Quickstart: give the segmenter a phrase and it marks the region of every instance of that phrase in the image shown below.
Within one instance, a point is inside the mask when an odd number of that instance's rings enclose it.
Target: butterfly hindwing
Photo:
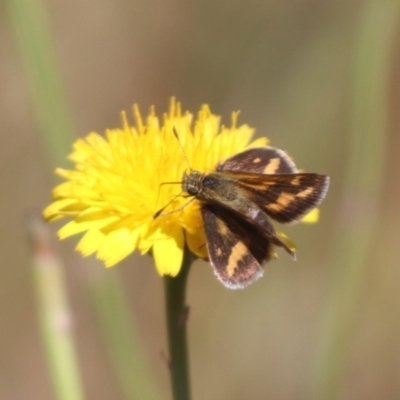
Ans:
[[[267,146],[265,147],[250,149],[233,156],[230,158],[220,163],[217,168],[217,172],[228,171],[241,171],[250,172],[258,174],[279,174],[296,173],[297,169],[294,163],[287,154],[287,153],[282,150]]]
[[[202,208],[202,214],[207,241],[208,250],[210,261],[217,276],[226,287],[233,288],[240,288],[244,287],[258,279],[263,275],[262,263],[270,259],[273,253],[273,246],[272,241],[258,230],[251,224],[244,220],[238,219],[236,215],[223,208],[205,204]]]

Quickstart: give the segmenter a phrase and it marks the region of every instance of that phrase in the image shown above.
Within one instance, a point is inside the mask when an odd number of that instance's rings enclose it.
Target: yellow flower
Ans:
[[[220,126],[220,117],[212,114],[207,104],[202,106],[194,123],[192,113],[182,111],[180,104],[172,98],[168,113],[163,115],[162,123],[153,108],[144,122],[138,108],[134,106],[135,126],[129,125],[126,115],[122,112],[123,128],[107,130],[105,137],[91,132],[86,138],[76,140],[69,158],[76,165],[73,170],[56,169],[56,173],[67,180],[53,190],[54,202],[45,209],[44,216],[49,221],[71,216],[71,221],[61,228],[58,233],[60,240],[78,233],[84,233],[76,248],[85,256],[96,253],[107,267],[114,265],[137,249],[143,254],[151,249],[159,274],[176,276],[182,264],[185,242],[191,251],[199,257],[206,258],[207,253],[205,236],[197,199],[184,207],[188,199],[178,195],[181,191],[180,184],[166,184],[170,182],[180,182],[185,171],[190,168],[207,173],[215,170],[218,163],[247,148],[265,146],[269,140],[261,138],[251,142],[253,131],[248,125],[237,126],[238,113],[232,113],[230,127]],[[173,212],[154,219],[154,212],[171,202],[163,213],[181,208],[180,212]],[[174,127],[179,135],[179,143],[173,132]],[[315,218],[317,213],[312,213],[310,217]]]

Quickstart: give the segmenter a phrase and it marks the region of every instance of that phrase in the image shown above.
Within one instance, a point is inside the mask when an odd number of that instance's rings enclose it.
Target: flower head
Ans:
[[[247,148],[265,146],[269,140],[262,138],[252,141],[253,129],[246,125],[237,125],[238,113],[232,113],[230,127],[220,125],[220,117],[212,114],[208,105],[203,105],[194,121],[191,113],[182,111],[180,103],[172,99],[169,109],[160,122],[153,107],[144,121],[138,107],[134,106],[135,125],[131,126],[125,113],[122,113],[123,128],[107,130],[105,137],[93,132],[86,137],[75,142],[69,158],[75,165],[73,170],[56,169],[57,174],[66,180],[53,190],[54,201],[44,211],[45,218],[50,221],[65,217],[73,218],[57,232],[61,240],[77,233],[84,233],[76,248],[85,256],[95,253],[108,266],[114,265],[137,249],[143,254],[152,251],[158,271],[162,275],[176,276],[182,263],[185,242],[191,251],[199,257],[206,258],[207,254],[205,235],[197,200],[188,203],[188,199],[178,195],[182,192],[180,185],[169,182],[181,182],[183,174],[191,168],[205,173],[215,170],[218,163]],[[154,219],[153,214],[169,203],[161,217]],[[174,128],[179,136],[179,142],[173,133]]]

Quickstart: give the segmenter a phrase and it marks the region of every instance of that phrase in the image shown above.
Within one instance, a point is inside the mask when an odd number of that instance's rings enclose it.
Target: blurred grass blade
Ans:
[[[74,126],[70,116],[59,70],[54,45],[52,41],[44,3],[40,0],[7,0],[8,12],[17,38],[34,109],[38,119],[42,142],[51,166],[66,166],[66,157],[76,136]],[[150,376],[144,374],[143,359],[138,353],[141,346],[140,342],[134,334],[135,330],[130,311],[122,294],[121,283],[114,277],[107,274],[99,287],[92,280],[88,290],[93,292],[94,306],[101,322],[99,326],[103,329],[103,333],[117,378],[127,399],[156,399]],[[67,340],[62,334],[51,336],[49,323],[41,311],[41,316],[46,345],[50,359],[51,373],[55,380],[54,384],[61,396],[67,390],[65,381],[70,376],[75,382],[67,396],[59,399],[79,400],[83,397],[80,392],[78,372],[64,371],[53,353],[53,348],[62,351],[72,350],[71,338]],[[43,263],[47,268],[37,268],[43,275],[47,274],[47,280],[56,282],[62,275],[59,265],[50,272],[46,262],[55,263],[55,259],[38,258],[35,263]],[[40,297],[41,305],[54,293],[42,292],[45,288],[41,288],[37,291],[47,299]],[[73,355],[65,355],[67,367],[72,369]],[[32,228],[37,236],[43,228],[33,222]],[[53,283],[61,292],[65,295],[62,283]],[[60,297],[53,307],[62,302]],[[137,397],[132,397],[138,393],[143,393]]]
[[[65,165],[65,158],[71,147],[72,141],[76,138],[74,126],[70,118],[64,91],[62,85],[55,51],[47,21],[47,17],[44,6],[41,0],[8,0],[6,3],[20,50],[23,63],[25,76],[31,93],[34,110],[39,122],[39,131],[52,167]]]
[[[154,400],[162,398],[156,386],[152,380],[146,364],[146,357],[143,353],[140,339],[132,320],[131,316],[120,280],[119,275],[116,270],[106,270],[90,284],[90,289],[92,298],[95,304],[99,323],[106,347],[116,373],[123,396],[127,400],[154,399]]]
[[[29,225],[29,230],[32,247],[33,269],[37,303],[37,307],[44,346],[45,348],[56,399],[61,400],[79,400],[84,399],[80,378],[79,368],[74,346],[73,329],[71,314],[67,298],[62,262],[56,255],[51,247],[49,235],[47,228],[42,221],[40,215],[30,218]]]
[[[380,215],[379,198],[384,171],[389,109],[391,68],[400,11],[400,2],[391,0],[372,0],[365,3],[356,41],[353,98],[353,108],[348,167],[343,190],[344,196],[344,214],[339,222],[333,261],[331,268],[335,275],[333,289],[329,296],[322,320],[322,329],[319,333],[319,341],[312,379],[312,400],[339,399],[351,352],[351,343],[362,301],[370,284],[369,277],[372,257],[375,252],[376,238]]]

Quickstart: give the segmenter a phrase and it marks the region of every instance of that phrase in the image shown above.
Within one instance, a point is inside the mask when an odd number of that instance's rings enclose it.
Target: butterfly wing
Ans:
[[[217,172],[230,171],[238,171],[249,172],[257,174],[285,174],[298,172],[296,166],[287,153],[282,150],[266,146],[247,150],[236,155],[220,163],[217,168]]]
[[[260,175],[237,172],[232,172],[240,188],[245,191],[248,198],[272,218],[281,223],[285,223],[296,222],[309,212],[314,208],[319,205],[325,196],[329,186],[329,177],[324,175],[309,173],[288,174],[276,175]]]
[[[245,287],[263,275],[262,263],[268,261],[273,255],[275,246],[282,247],[295,258],[294,250],[279,238],[269,220],[268,215],[280,222],[289,222],[296,221],[320,203],[326,193],[329,183],[329,177],[316,174],[299,173],[295,165],[288,155],[281,150],[267,147],[248,150],[236,155],[219,164],[215,173],[208,174],[202,178],[201,189],[196,197],[203,202],[202,213],[210,261],[218,278],[226,286],[233,289]]]
[[[221,207],[209,205],[202,206],[202,214],[207,241],[208,252],[211,264],[217,277],[223,284],[229,288],[234,289],[242,288],[259,279],[263,274],[262,263],[269,260],[273,254],[273,244],[269,237],[261,233],[255,226],[244,220],[240,220],[235,214]]]
[[[329,176],[309,173],[298,173],[295,165],[288,155],[284,151],[270,147],[263,147],[248,150],[238,154],[219,164],[217,171],[227,173],[246,193],[246,197],[268,214],[272,218],[279,222],[283,223],[296,222],[319,204],[325,196],[329,186]]]

